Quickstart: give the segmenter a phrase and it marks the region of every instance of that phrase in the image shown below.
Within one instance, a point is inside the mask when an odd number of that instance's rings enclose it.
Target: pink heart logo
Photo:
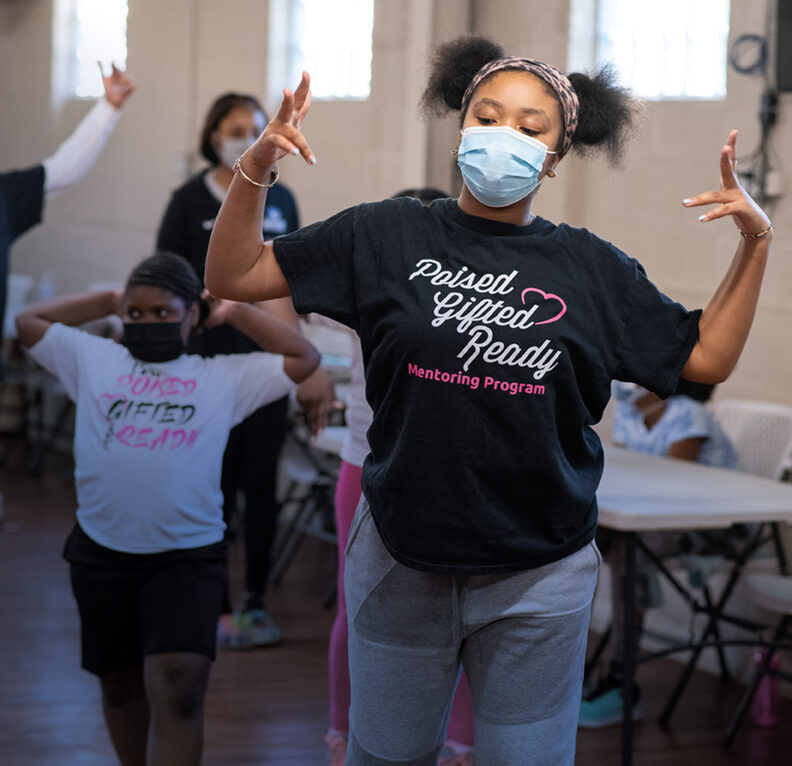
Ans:
[[[111,422],[111,419],[103,406],[105,402],[111,405],[115,402],[121,400],[125,402],[127,401],[127,397],[123,394],[104,393],[96,397],[95,402],[103,419],[108,422]]]
[[[561,305],[561,310],[556,315],[549,319],[536,323],[536,326],[557,321],[566,313],[567,309],[566,303],[558,296],[551,293],[547,293],[540,289],[536,288],[527,288],[522,291],[521,296],[522,303],[525,305],[525,297],[526,293],[535,292],[541,295],[546,300],[557,300]]]

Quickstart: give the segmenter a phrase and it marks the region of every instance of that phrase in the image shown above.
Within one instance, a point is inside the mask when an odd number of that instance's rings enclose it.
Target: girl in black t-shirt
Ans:
[[[660,293],[636,262],[585,230],[550,223],[530,212],[537,190],[570,151],[603,150],[612,161],[619,159],[637,107],[607,69],[594,76],[564,74],[544,62],[503,56],[501,48],[482,38],[465,37],[438,48],[423,105],[433,111],[459,110],[462,136],[457,155],[464,183],[458,200],[439,200],[427,208],[398,199],[358,206],[273,243],[263,242],[258,224],[277,161],[291,153],[315,161],[300,127],[311,103],[307,73],[294,93],[286,89],[279,114],[241,159],[209,244],[206,283],[215,294],[247,300],[291,295],[298,312],[322,312],[359,331],[366,365],[366,393],[374,413],[363,477],[364,494],[349,536],[345,583],[349,621],[352,696],[348,764],[391,763],[433,764],[443,738],[445,716],[461,662],[467,672],[473,700],[477,759],[487,763],[572,764],[589,614],[600,558],[593,541],[603,448],[591,426],[601,417],[613,378],[637,382],[665,398],[681,376],[698,382],[719,383],[731,373],[747,340],[772,239],[770,220],[738,183],[733,130],[720,154],[721,188],[682,201],[686,208],[707,207],[701,222],[732,216],[741,238],[725,278],[703,311],[689,312]]]

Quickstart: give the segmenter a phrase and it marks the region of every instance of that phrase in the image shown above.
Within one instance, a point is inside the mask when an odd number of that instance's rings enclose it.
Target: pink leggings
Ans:
[[[338,609],[331,633],[329,651],[330,699],[331,728],[338,732],[347,733],[349,729],[350,683],[349,675],[347,614],[344,593],[344,553],[352,520],[361,495],[361,484],[362,468],[343,461],[336,489],[335,500],[335,512],[338,541]],[[466,677],[463,673],[458,685],[451,711],[447,738],[462,745],[473,746],[473,719],[471,697]]]

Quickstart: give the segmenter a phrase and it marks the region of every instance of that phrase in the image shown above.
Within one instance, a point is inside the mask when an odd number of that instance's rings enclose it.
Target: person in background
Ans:
[[[335,496],[335,513],[338,553],[338,594],[337,611],[331,632],[329,648],[330,727],[325,738],[330,749],[331,757],[330,766],[343,766],[348,745],[350,690],[347,613],[344,592],[344,554],[353,517],[361,496],[362,467],[369,450],[366,434],[372,422],[372,411],[366,400],[363,357],[359,338],[354,334],[350,382],[346,403],[345,418],[348,428],[341,454],[342,461]],[[463,672],[458,684],[450,714],[448,736],[440,755],[439,766],[473,766],[473,720],[469,686]],[[393,195],[394,199],[408,197],[418,199],[426,206],[436,199],[448,198],[448,194],[435,188],[412,188]],[[325,321],[348,332],[352,331],[334,321],[312,316],[311,321]]]
[[[736,452],[711,411],[706,406],[716,386],[680,380],[674,392],[666,400],[640,386],[619,381],[613,383],[612,390],[617,403],[613,425],[613,440],[619,446],[652,455],[696,461],[706,465],[735,469],[738,461]],[[621,538],[603,527],[597,531],[597,541],[611,570],[612,622],[601,677],[585,695],[581,703],[579,728],[598,728],[622,723],[622,708],[624,611],[622,607],[623,579],[625,575],[625,552]],[[644,541],[658,556],[734,554],[734,546],[741,529],[733,530],[718,530],[695,532],[655,532],[642,535]],[[640,551],[637,560],[635,628],[636,643],[640,640],[646,609],[663,605],[656,569]],[[633,720],[642,718],[640,689],[636,684],[633,691]]]
[[[718,287],[704,310],[689,311],[660,292],[637,261],[585,229],[546,220],[532,210],[538,192],[569,153],[603,149],[613,162],[622,156],[637,109],[610,69],[566,75],[548,63],[505,53],[487,38],[466,35],[437,47],[422,103],[434,114],[458,111],[461,139],[456,154],[464,182],[458,199],[435,200],[429,207],[407,198],[361,204],[271,242],[263,241],[259,221],[279,161],[290,155],[317,162],[302,128],[310,103],[310,77],[305,72],[295,92],[285,88],[279,113],[242,158],[216,222],[207,257],[206,284],[214,293],[238,300],[262,300],[291,295],[298,313],[320,313],[354,328],[361,340],[372,420],[363,472],[363,494],[349,533],[345,566],[351,688],[348,766],[434,765],[445,740],[447,717],[461,665],[467,674],[474,708],[476,760],[483,764],[572,765],[574,758],[591,605],[601,558],[594,540],[604,453],[593,426],[601,417],[614,379],[640,383],[665,399],[681,378],[716,384],[733,372],[750,331],[773,236],[769,219],[740,185],[736,172],[736,129],[719,149],[720,187],[681,201],[685,210],[706,207],[700,222],[732,218],[737,245]]]
[[[72,133],[53,154],[32,167],[0,173],[0,329],[4,320],[10,248],[14,241],[26,231],[41,222],[45,203],[81,181],[97,160],[121,116],[123,106],[135,90],[135,85],[129,76],[112,64],[110,74],[105,76],[100,63],[100,70],[104,87],[104,97],[98,100]],[[0,358],[0,381],[4,378],[2,357]]]
[[[229,595],[218,629],[221,647],[244,648],[274,645],[282,641],[282,631],[266,610],[266,591],[279,508],[276,496],[277,465],[287,426],[288,396],[255,411],[233,430],[228,442],[223,467],[224,512],[227,520],[234,523],[239,489],[244,493],[244,593],[232,611]],[[259,101],[252,95],[229,92],[218,97],[207,111],[200,137],[200,154],[211,164],[173,192],[160,225],[156,245],[158,250],[183,255],[203,282],[206,253],[214,222],[233,176],[232,167],[235,161],[255,140],[264,128],[267,118]],[[288,188],[278,183],[273,186],[262,216],[262,232],[267,239],[299,229],[299,215],[294,197]],[[189,350],[209,357],[219,354],[252,352],[258,348],[251,340],[230,326],[217,326],[193,336]],[[323,371],[319,371],[300,389],[300,403],[325,420],[334,398],[329,381]],[[298,328],[298,319],[289,300],[269,302],[266,308],[278,318]]]
[[[64,550],[80,615],[83,668],[99,677],[106,726],[122,766],[194,766],[200,762],[203,738],[203,704],[216,641],[216,628],[225,587],[226,561],[220,480],[223,451],[231,428],[258,408],[289,393],[317,367],[319,354],[301,335],[256,306],[202,297],[202,285],[186,261],[172,254],[156,254],[142,261],[130,274],[124,292],[107,291],[57,298],[33,305],[16,317],[20,341],[43,367],[58,377],[77,408],[74,443],[77,519]],[[270,353],[219,355],[211,359],[184,353],[189,336],[203,319],[208,328],[227,322]],[[77,329],[77,325],[119,312],[125,322],[121,344]]]

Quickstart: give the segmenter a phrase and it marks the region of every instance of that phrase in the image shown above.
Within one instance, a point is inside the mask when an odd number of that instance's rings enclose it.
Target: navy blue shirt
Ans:
[[[44,169],[41,164],[28,169],[0,173],[0,330],[2,329],[5,311],[9,265],[10,246],[19,236],[42,220],[44,200]],[[3,377],[3,365],[0,359],[0,381]]]
[[[319,312],[350,326],[360,334],[366,370],[366,395],[375,415],[368,436],[370,451],[363,468],[363,489],[384,544],[397,561],[417,569],[454,574],[496,573],[536,567],[570,555],[593,539],[597,518],[596,493],[603,466],[602,446],[592,426],[598,421],[609,398],[611,379],[635,381],[664,397],[670,395],[698,337],[698,315],[665,297],[648,279],[639,263],[589,232],[538,218],[524,227],[466,215],[451,198],[425,206],[410,198],[361,205],[274,241],[275,255],[289,284],[297,313]]]
[[[188,260],[203,282],[207,250],[212,230],[222,203],[206,188],[205,175],[214,169],[208,168],[190,179],[174,192],[163,217],[157,237],[156,249],[181,255]],[[262,225],[263,236],[268,239],[297,230],[299,226],[299,216],[295,200],[290,190],[280,183],[268,190]],[[221,326],[192,337],[190,351],[207,356],[212,356],[219,353],[243,353],[261,350],[254,342],[229,326]]]

